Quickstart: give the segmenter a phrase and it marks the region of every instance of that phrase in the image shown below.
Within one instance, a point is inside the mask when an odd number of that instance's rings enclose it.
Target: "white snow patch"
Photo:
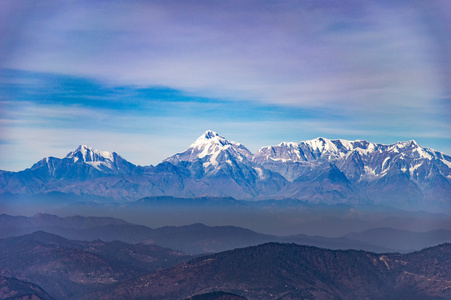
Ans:
[[[294,142],[282,142],[277,145],[279,147],[283,147],[294,148],[299,146],[299,144]],[[265,148],[269,148],[272,146],[268,146],[266,147],[262,147]]]
[[[257,167],[255,169],[260,179],[264,179],[264,172],[261,168]]]
[[[214,152],[216,153],[213,153],[209,160],[211,164],[211,165],[216,166],[219,164],[217,160],[217,158],[219,154],[219,152]]]
[[[364,168],[365,174],[369,177],[375,177],[376,175],[376,174],[375,170],[367,166],[364,166]]]
[[[94,154],[95,153],[110,161],[114,161],[114,156],[112,152],[104,151],[102,151],[94,150]]]
[[[423,163],[419,163],[414,166],[410,168],[409,169],[411,178],[413,175],[415,170],[419,168],[422,164]]]
[[[107,167],[111,169],[111,165],[107,163],[99,161],[90,161],[85,163],[88,164],[101,171],[101,170],[100,166],[102,165]]]
[[[417,148],[413,151],[416,152],[417,152],[421,158],[423,158],[431,160],[433,157],[428,153],[421,148]]]
[[[448,161],[444,159],[441,159],[441,163],[442,162],[450,168],[451,168],[451,162]]]
[[[279,158],[269,157],[270,160],[275,161],[282,162],[284,163],[288,161],[292,161],[292,159]]]
[[[340,139],[336,141],[340,141],[343,146],[348,150],[350,151],[354,149],[354,147],[351,141],[347,140]]]
[[[386,163],[390,160],[390,156],[386,158],[385,158],[382,164],[382,170],[386,169],[388,167],[388,163]]]
[[[215,132],[208,130],[192,144],[189,147],[185,152],[188,151],[192,154],[199,152],[196,156],[196,158],[203,158],[209,155],[214,155],[214,160],[216,160],[217,155],[222,151],[227,151],[237,157],[241,161],[243,160],[243,156],[249,159],[252,155],[252,153],[239,143],[227,140]],[[212,164],[216,164],[213,161]]]
[[[373,147],[368,147],[368,149],[356,148],[356,152],[357,150],[360,154],[364,155],[368,155],[370,153],[374,152],[374,146],[375,145],[371,144],[369,145],[373,145]]]
[[[80,161],[80,159],[77,155],[77,153],[81,153],[82,158],[82,162],[86,163],[94,167],[100,171],[100,164],[108,168],[112,169],[114,165],[114,155],[112,152],[104,151],[100,151],[87,146],[88,145],[81,145],[74,151],[69,153],[66,157],[72,159],[74,163]]]
[[[317,138],[317,139],[306,141],[305,143],[311,147],[311,149],[316,150],[322,152],[332,152],[337,153],[338,151],[337,147],[333,144],[331,140],[324,138]]]

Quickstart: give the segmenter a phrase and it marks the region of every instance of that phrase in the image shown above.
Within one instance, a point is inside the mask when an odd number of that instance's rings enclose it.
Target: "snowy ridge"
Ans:
[[[340,151],[339,150],[335,143],[331,140],[320,137],[319,138],[312,140],[302,142],[299,144],[303,143],[307,145],[314,151],[318,151],[324,153],[328,152],[333,153],[337,153]]]
[[[351,152],[356,151],[362,155],[367,155],[376,151],[381,150],[382,145],[368,142],[369,141],[361,140],[352,141],[341,139],[332,140],[321,137],[313,140],[303,141],[298,144],[305,145],[309,147],[312,152],[320,153],[321,155],[328,154],[333,156],[331,157],[339,158],[344,157]]]
[[[436,171],[446,178],[451,177],[451,157],[427,148],[423,148],[414,141],[398,142],[391,144],[379,144],[361,140],[350,141],[343,139],[330,139],[319,137],[315,139],[298,142],[283,142],[277,145],[263,147],[254,155],[240,143],[229,141],[214,131],[208,130],[184,151],[166,159],[165,162],[176,164],[183,162],[200,162],[205,174],[214,174],[224,169],[224,165],[228,165],[232,168],[244,168],[261,179],[269,177],[267,171],[278,173],[291,182],[298,178],[307,174],[316,167],[326,163],[333,163],[349,179],[355,182],[369,182],[378,180],[386,176],[396,176],[396,174],[404,174],[418,185]]]
[[[308,161],[298,143],[290,142],[283,142],[275,146],[268,146],[260,148],[257,153],[252,157],[253,161],[257,162],[261,162],[262,160],[271,161],[276,161],[285,163],[288,162],[295,162]]]
[[[225,139],[224,137],[213,131],[208,130],[184,151],[166,159],[164,162],[168,162],[175,165],[181,164],[184,166],[191,166],[191,172],[209,177],[220,176],[227,174],[236,181],[250,182],[272,180],[273,174],[266,169],[258,165],[252,163],[253,154],[243,145],[239,143]],[[199,170],[196,166],[200,163],[203,168],[200,174]],[[278,174],[280,180],[285,180]]]
[[[444,159],[442,154],[429,148],[424,148],[419,145],[413,140],[406,142],[399,142],[392,144],[377,144],[362,140],[351,141],[342,139],[332,140],[320,137],[312,140],[302,141],[298,143],[290,142],[283,142],[275,146],[270,146],[262,147],[254,156],[254,160],[261,161],[263,156],[264,160],[283,161],[310,161],[309,155],[305,155],[307,151],[314,155],[311,156],[315,161],[326,154],[328,159],[336,159],[344,157],[355,151],[362,155],[368,155],[377,152],[388,152],[394,154],[405,153],[415,158],[436,159]]]
[[[347,176],[356,180],[376,180],[390,174],[394,174],[399,171],[409,176],[413,181],[418,183],[434,173],[434,168],[446,178],[451,178],[451,157],[428,148],[422,147],[415,141],[397,142],[393,144],[379,144],[361,140],[352,141],[341,139],[332,140],[320,137],[315,139],[293,143],[284,142],[274,146],[262,147],[253,157],[253,162],[258,163],[271,170],[278,172],[286,178],[291,181],[302,175],[297,170],[302,166],[306,167],[327,162],[336,164]]]

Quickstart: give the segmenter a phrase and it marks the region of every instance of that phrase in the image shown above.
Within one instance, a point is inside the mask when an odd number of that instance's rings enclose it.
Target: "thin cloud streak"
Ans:
[[[212,129],[255,150],[264,145],[286,141],[297,141],[322,136],[331,138],[364,139],[384,143],[412,139],[427,141],[427,145],[450,153],[451,111],[451,78],[450,5],[445,1],[381,1],[374,3],[355,1],[158,1],[52,1],[5,0],[0,3],[0,146],[1,152],[29,155],[14,167],[13,158],[0,158],[13,169],[26,167],[37,157],[29,150],[41,146],[47,157],[52,148],[70,150],[84,140],[96,142],[95,147],[130,154],[130,161],[141,164],[156,163],[178,151],[207,129]],[[148,150],[149,159],[146,153],[126,148],[125,143]],[[125,145],[115,148],[108,138]],[[152,143],[172,145],[155,149]]]
[[[317,7],[311,3],[301,6],[288,1],[286,6],[266,3],[258,5],[250,0],[229,5],[199,1],[195,5],[178,2],[169,4],[137,2],[130,6],[114,1],[110,6],[103,3],[72,2],[37,6],[22,34],[22,41],[17,42],[17,55],[13,55],[8,67],[50,72],[68,73],[97,78],[118,83],[167,86],[208,96],[271,102],[280,104],[317,105],[339,101],[377,101],[403,89],[428,90],[434,97],[442,93],[435,77],[440,76],[437,64],[436,43],[420,20],[422,5],[403,5],[399,7],[389,7],[352,3],[356,12],[336,6]],[[353,93],[373,87],[379,91],[378,98]]]

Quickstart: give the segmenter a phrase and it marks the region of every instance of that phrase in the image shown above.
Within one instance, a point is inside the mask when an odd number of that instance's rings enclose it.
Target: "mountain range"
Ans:
[[[267,243],[257,246],[233,250],[197,258],[165,270],[150,274],[107,288],[101,292],[85,296],[84,299],[186,299],[192,295],[222,291],[232,293],[250,299],[423,299],[449,299],[451,295],[450,283],[451,275],[451,244],[445,244],[408,254],[376,254],[368,252],[351,250],[330,250],[292,244]]]
[[[143,243],[149,245],[156,245],[181,251],[193,255],[218,252],[270,242],[293,243],[331,249],[352,249],[369,251],[378,253],[395,252],[407,252],[416,251],[443,243],[451,242],[451,230],[440,229],[436,230],[417,232],[392,228],[377,228],[350,233],[336,237],[328,237],[302,234],[280,235],[263,234],[252,230],[236,226],[209,226],[199,223],[180,226],[168,226],[153,228],[147,226],[130,223],[120,219],[101,217],[85,217],[79,216],[63,217],[47,214],[37,214],[32,217],[16,216],[0,214],[0,239],[28,234],[38,231],[43,231],[70,239],[89,241],[101,240],[107,242],[119,241],[127,243]]]
[[[96,150],[84,145],[71,152],[64,158],[46,157],[28,169],[18,172],[0,171],[0,195],[43,195],[56,192],[67,194],[109,198],[119,202],[132,201],[151,196],[169,196],[191,198],[204,196],[217,197],[231,197],[242,200],[295,199],[314,203],[381,204],[399,208],[440,210],[451,207],[451,156],[419,145],[415,141],[401,142],[389,145],[372,143],[362,140],[352,141],[321,138],[297,143],[285,143],[261,148],[254,155],[242,144],[228,140],[213,131],[207,131],[183,152],[175,154],[156,166],[138,166],[129,162],[116,153]]]
[[[93,292],[114,284],[153,272],[159,269],[170,267],[184,261],[192,259],[192,257],[181,252],[152,245],[137,244],[133,245],[117,241],[105,242],[98,240],[90,242],[70,240],[40,230],[29,235],[0,239],[0,268],[4,273],[8,273],[5,277],[36,284],[57,299],[64,299],[77,298],[89,291]]]
[[[279,236],[260,233],[236,226],[208,226],[200,223],[182,226],[169,226],[154,228],[125,222],[119,219],[98,217],[68,217],[62,218],[47,214],[38,214],[32,217],[2,215],[0,217],[0,238],[11,237],[41,231],[59,235],[66,238],[88,241],[102,240],[107,242],[118,241],[129,243],[142,243],[156,245],[179,250],[192,255],[217,252],[236,248],[256,245],[267,242],[290,242],[334,249],[357,249],[375,252],[389,252],[409,250],[419,250],[425,247],[439,244],[444,242],[451,241],[451,231],[443,231],[442,236],[435,238],[432,233],[425,233],[424,237],[430,237],[428,243],[418,244],[414,247],[409,247],[410,243],[405,243],[404,247],[390,248],[390,243],[385,243],[383,247],[367,242],[359,241],[363,238],[357,235],[355,240],[346,237],[330,238],[300,234],[285,236]],[[408,232],[413,238],[416,233]],[[372,237],[362,234],[367,239]]]
[[[26,235],[0,239],[0,299],[212,299],[216,300],[239,299],[449,299],[451,295],[450,283],[451,279],[451,244],[444,244],[407,254],[391,253],[378,254],[370,252],[351,250],[331,250],[285,243],[269,243],[202,256],[195,257],[176,251],[151,245],[138,244],[134,245],[116,241],[108,242],[97,240],[91,242],[71,240],[49,233],[39,231]]]

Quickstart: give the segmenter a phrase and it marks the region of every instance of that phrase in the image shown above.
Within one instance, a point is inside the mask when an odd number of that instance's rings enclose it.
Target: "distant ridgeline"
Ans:
[[[371,143],[363,140],[351,141],[320,138],[296,143],[286,143],[262,148],[254,155],[242,144],[228,140],[213,131],[207,131],[186,150],[168,158],[156,166],[137,166],[125,160],[115,152],[99,151],[83,145],[63,158],[48,157],[41,160],[28,169],[18,172],[0,171],[0,195],[43,195],[56,192],[65,194],[110,198],[120,201],[132,201],[151,196],[169,196],[189,198],[202,197],[231,197],[242,200],[295,199],[317,204],[377,204],[403,208],[438,210],[451,207],[451,156],[419,145],[414,141],[400,142],[389,145]]]

